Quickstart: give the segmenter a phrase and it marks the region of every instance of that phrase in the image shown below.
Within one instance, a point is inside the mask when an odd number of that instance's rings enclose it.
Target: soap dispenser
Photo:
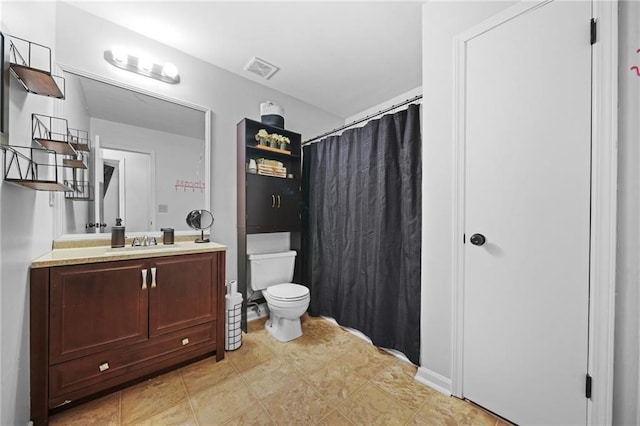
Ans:
[[[111,247],[116,248],[125,247],[125,228],[122,224],[122,218],[116,218],[116,224],[112,227],[111,234]]]

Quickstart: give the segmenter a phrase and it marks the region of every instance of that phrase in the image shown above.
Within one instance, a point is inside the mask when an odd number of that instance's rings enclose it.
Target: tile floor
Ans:
[[[347,331],[323,319],[304,316],[303,321],[303,337],[284,344],[275,340],[264,329],[264,318],[250,323],[241,348],[227,354],[222,362],[216,363],[214,358],[207,359],[58,414],[49,419],[51,425],[351,425],[470,425],[507,426],[505,423],[471,404],[453,397],[446,396],[415,381],[416,368],[378,349]]]

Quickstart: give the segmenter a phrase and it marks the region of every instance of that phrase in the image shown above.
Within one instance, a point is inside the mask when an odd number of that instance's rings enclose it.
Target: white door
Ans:
[[[591,88],[590,2],[566,2],[554,1],[540,5],[489,28],[466,43],[465,148],[465,208],[463,356],[463,396],[517,424],[586,424],[585,376],[587,372],[589,275]],[[473,234],[481,234],[487,239],[483,245],[470,244]]]
[[[102,152],[104,161],[108,160],[119,163],[119,174],[118,199],[120,216],[123,220],[125,227],[131,231],[142,232],[150,231],[153,224],[150,211],[152,210],[150,200],[153,189],[151,178],[152,162],[150,153],[142,153],[117,149],[103,148]],[[114,224],[107,221],[107,226],[110,227]]]

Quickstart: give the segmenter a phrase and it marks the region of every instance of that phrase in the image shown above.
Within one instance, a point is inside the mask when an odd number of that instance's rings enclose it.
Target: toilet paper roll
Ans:
[[[235,280],[231,280],[233,281],[229,281],[227,287],[227,294],[233,294],[237,293],[237,281]]]
[[[260,104],[260,112],[261,116],[273,115],[284,116],[284,109],[282,106],[278,105],[271,101],[267,101]]]
[[[235,306],[242,303],[243,299],[242,295],[241,294],[236,292],[237,293],[231,294],[227,294],[225,297],[225,302],[226,310],[230,310],[234,309]]]

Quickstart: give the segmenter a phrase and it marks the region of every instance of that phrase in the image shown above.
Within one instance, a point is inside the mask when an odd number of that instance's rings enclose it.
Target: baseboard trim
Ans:
[[[419,367],[414,378],[415,380],[440,392],[448,396],[452,396],[451,389],[452,383],[451,379],[445,377],[433,371],[423,367]]]

